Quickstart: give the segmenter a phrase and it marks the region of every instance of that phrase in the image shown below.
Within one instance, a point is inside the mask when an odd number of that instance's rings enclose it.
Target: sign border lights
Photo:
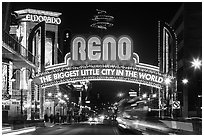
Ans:
[[[139,63],[139,56],[135,53],[133,53],[133,43],[131,39],[127,36],[122,36],[116,40],[114,36],[108,35],[101,40],[98,36],[94,36],[90,37],[86,40],[83,36],[79,36],[75,37],[72,41],[72,48],[71,53],[67,53],[64,59],[64,63],[48,66],[45,71],[45,72],[37,74],[34,81],[42,87],[49,87],[55,85],[63,84],[71,82],[82,81],[87,81],[85,80],[94,81],[117,81],[135,83],[150,86],[157,88],[161,88],[164,84],[165,76],[159,72],[159,67],[146,64],[142,63]],[[126,55],[130,53],[132,55]]]

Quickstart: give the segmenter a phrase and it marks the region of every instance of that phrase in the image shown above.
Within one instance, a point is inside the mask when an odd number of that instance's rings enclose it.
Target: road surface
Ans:
[[[118,126],[116,125],[111,125],[97,124],[93,124],[91,125],[87,123],[77,123],[75,124],[67,124],[55,125],[52,127],[44,127],[38,128],[33,132],[29,132],[25,134],[28,135],[127,135],[136,134],[134,133],[129,132],[131,131],[126,131],[122,129],[119,130]]]

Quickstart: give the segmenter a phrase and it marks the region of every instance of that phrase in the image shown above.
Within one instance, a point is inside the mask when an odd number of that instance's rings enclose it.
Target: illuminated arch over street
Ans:
[[[71,53],[67,53],[64,59],[64,63],[53,65],[46,68],[45,72],[36,75],[34,81],[38,84],[43,88],[66,83],[80,81],[87,81],[85,80],[94,81],[119,81],[140,84],[157,88],[161,88],[164,82],[164,75],[159,72],[159,67],[146,64],[139,62],[139,56],[135,53],[133,53],[133,44],[131,39],[127,36],[121,36],[118,40],[111,36],[107,36],[102,40],[95,36],[89,37],[88,41],[83,37],[79,36],[72,39],[72,48]]]

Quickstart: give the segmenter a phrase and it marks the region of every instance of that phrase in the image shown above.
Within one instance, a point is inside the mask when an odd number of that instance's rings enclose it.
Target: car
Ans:
[[[88,121],[89,121],[90,124],[97,124],[99,121],[100,120],[96,117],[89,117]]]

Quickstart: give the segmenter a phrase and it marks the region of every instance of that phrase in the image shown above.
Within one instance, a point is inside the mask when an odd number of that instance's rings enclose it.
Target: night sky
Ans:
[[[127,35],[131,37],[133,41],[134,45],[133,50],[138,54],[140,58],[140,62],[155,65],[157,65],[157,57],[158,43],[157,45],[158,37],[158,20],[164,21],[169,23],[182,3],[164,2],[165,3],[157,2],[143,2],[145,3],[139,2],[105,2],[101,3],[97,2],[93,3],[89,2],[82,3],[82,2],[73,3],[69,2],[65,3],[64,2],[50,3],[32,3],[12,3],[12,10],[14,11],[28,8],[45,10],[58,12],[62,13],[61,18],[62,22],[59,26],[60,36],[62,36],[64,30],[70,29],[73,35],[80,34],[87,34],[102,35],[109,34],[114,36],[118,38],[122,35]],[[91,91],[94,97],[98,91],[103,94],[104,98],[108,97],[112,93],[114,93],[110,96],[115,96],[119,89],[124,90],[134,88],[133,84],[110,82],[93,82],[93,88]],[[92,20],[93,16],[97,14],[96,9],[106,10],[108,15],[114,16],[114,26],[106,31],[98,33],[91,28],[90,27]]]

